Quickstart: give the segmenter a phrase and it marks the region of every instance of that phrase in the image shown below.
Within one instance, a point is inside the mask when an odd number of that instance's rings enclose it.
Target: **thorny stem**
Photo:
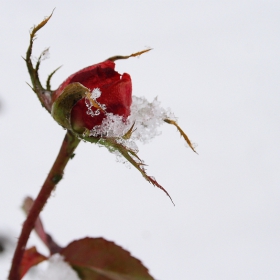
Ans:
[[[17,245],[13,258],[10,273],[8,279],[11,280],[20,280],[20,267],[22,259],[29,236],[32,230],[39,215],[55,187],[62,178],[64,170],[69,160],[73,155],[74,152],[80,141],[71,131],[67,131],[66,135],[64,139],[58,155],[43,185],[37,197],[34,202],[32,207],[23,225],[22,229]]]

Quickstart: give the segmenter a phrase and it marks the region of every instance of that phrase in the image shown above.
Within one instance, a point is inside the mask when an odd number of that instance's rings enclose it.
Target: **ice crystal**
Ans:
[[[41,61],[45,60],[50,58],[50,53],[49,48],[48,48],[44,50],[41,55]]]
[[[161,134],[158,127],[164,123],[164,119],[168,118],[169,119],[176,120],[175,116],[171,113],[170,109],[165,110],[160,106],[160,102],[155,98],[150,104],[145,97],[141,97],[141,98],[133,96],[131,108],[131,114],[126,121],[122,116],[111,114],[113,113],[106,113],[106,119],[105,117],[100,125],[94,126],[92,130],[90,131],[90,135],[95,137],[99,136],[104,137],[121,137],[134,125],[132,134],[130,138],[131,140],[146,143],[156,136]],[[92,108],[90,101],[86,99],[86,104],[89,110]],[[95,112],[89,113],[89,111],[87,113],[93,117],[94,117]],[[98,104],[101,106],[103,104]]]
[[[85,99],[85,103],[87,108],[87,114],[94,118],[96,115],[100,115],[100,109],[106,116],[100,125],[96,125],[89,131],[89,136],[105,138],[115,138],[118,144],[125,146],[128,150],[138,153],[137,141],[147,143],[153,139],[156,136],[161,134],[159,127],[164,123],[164,119],[167,119],[176,121],[176,118],[169,108],[167,110],[160,107],[160,103],[156,97],[151,103],[144,97],[139,97],[133,96],[132,99],[131,111],[130,115],[126,120],[124,117],[107,112],[105,104],[100,104],[96,99],[100,97],[102,93],[99,88],[95,88],[89,93]],[[109,151],[116,155],[117,161],[123,163],[127,162],[121,155],[119,151],[112,149]]]
[[[101,124],[93,127],[90,131],[89,135],[94,137],[109,138],[117,138],[117,143],[121,144],[135,153],[138,153],[137,141],[147,143],[151,141],[156,136],[161,134],[159,127],[164,123],[164,119],[170,119],[176,121],[176,118],[169,108],[167,110],[160,107],[160,103],[156,97],[152,102],[148,102],[146,98],[133,96],[132,99],[131,112],[130,116],[126,120],[121,116],[106,112],[106,106],[97,102],[96,100],[101,94],[100,88],[96,88],[91,93],[90,99],[85,98],[86,105],[88,109],[87,114],[93,117],[99,114],[101,112],[92,104],[92,98],[106,115]],[[119,152],[112,149],[111,152],[115,154],[118,162],[126,162]],[[124,136],[132,129],[132,133],[127,137]],[[93,111],[91,107],[95,107],[95,111]]]
[[[98,88],[94,88],[91,93],[91,97],[94,99],[96,99],[100,97],[101,95],[101,90]]]
[[[115,154],[116,158],[116,161],[119,163],[121,163],[125,165],[125,168],[126,166],[129,170],[131,168],[131,164],[127,161],[119,151],[116,150],[111,152],[114,154]]]
[[[158,128],[164,123],[164,119],[171,119],[176,120],[175,116],[171,113],[170,109],[165,110],[160,106],[160,102],[155,98],[150,104],[145,97],[139,97],[133,96],[133,100],[131,108],[131,114],[129,118],[129,123],[131,124],[135,123],[135,130],[132,135],[131,139],[139,140],[140,142],[147,143],[156,136],[160,135],[161,133]]]
[[[95,137],[99,136],[104,137],[118,137],[123,136],[126,131],[127,130],[128,130],[127,122],[125,122],[122,116],[111,114],[113,113],[106,113],[106,118],[104,118],[101,124],[102,125],[97,125],[93,127],[93,128],[90,132],[90,136],[94,136]]]
[[[100,97],[102,93],[100,89],[99,88],[95,88],[91,91],[93,92],[88,92],[86,96],[85,101],[86,106],[88,109],[86,113],[92,117],[96,116],[100,114],[100,110],[104,112],[106,111],[106,105],[104,104],[99,103],[96,99]],[[95,109],[93,112],[92,107],[96,108]]]

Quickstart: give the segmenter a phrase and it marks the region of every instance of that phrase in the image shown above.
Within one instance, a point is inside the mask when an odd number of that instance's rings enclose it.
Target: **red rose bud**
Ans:
[[[73,92],[71,93],[74,100],[75,104],[67,104],[74,107],[67,109],[71,110],[70,119],[72,129],[79,133],[83,132],[86,127],[89,131],[95,126],[101,124],[107,113],[111,113],[123,117],[124,122],[130,114],[130,108],[132,101],[132,85],[130,75],[126,73],[122,75],[114,70],[116,64],[112,61],[108,60],[97,64],[93,65],[76,72],[63,82],[53,95],[53,100],[55,104],[60,99],[61,103],[69,94],[69,85],[75,83],[76,87],[76,91],[80,91],[84,92],[79,94]],[[78,88],[77,82],[84,86],[79,89]]]
[[[59,124],[63,127],[74,132],[74,136],[105,147],[119,158],[124,159],[136,168],[143,176],[147,180],[155,186],[161,189],[170,197],[166,190],[152,177],[146,174],[144,162],[137,155],[138,149],[135,141],[147,142],[157,135],[159,135],[158,127],[165,122],[175,126],[191,148],[195,152],[194,147],[188,137],[177,123],[174,115],[168,110],[161,108],[157,99],[149,103],[144,97],[133,97],[133,104],[132,101],[132,86],[130,76],[125,73],[122,75],[115,71],[115,60],[136,57],[151,50],[147,49],[127,56],[114,56],[101,63],[93,65],[83,69],[72,75],[65,81],[61,85],[55,92],[51,90],[50,80],[59,67],[49,75],[46,84],[46,89],[43,88],[39,79],[38,70],[46,51],[41,54],[34,68],[31,60],[32,50],[34,39],[37,32],[47,23],[51,16],[50,16],[33,28],[30,34],[30,43],[26,55],[26,63],[31,79],[33,91],[36,93],[41,103]]]

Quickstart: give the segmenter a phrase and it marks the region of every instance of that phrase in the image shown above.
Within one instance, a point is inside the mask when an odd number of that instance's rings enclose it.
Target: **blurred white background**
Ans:
[[[30,82],[23,58],[28,45],[30,28],[56,9],[51,20],[38,34],[33,53],[38,56],[43,49],[50,46],[50,59],[43,62],[40,73],[43,81],[57,66],[64,65],[53,78],[53,90],[73,72],[117,54],[127,55],[150,47],[154,50],[137,58],[117,62],[116,70],[130,74],[133,81],[133,93],[151,100],[157,95],[163,107],[170,107],[179,119],[179,124],[197,146],[198,156],[186,147],[175,128],[166,124],[162,129],[162,134],[147,145],[140,145],[140,156],[148,164],[147,173],[154,176],[169,192],[175,203],[175,208],[166,195],[143,179],[138,171],[116,162],[115,157],[106,150],[90,144],[81,143],[74,158],[66,168],[65,176],[48,202],[41,216],[46,229],[60,245],[65,246],[73,240],[87,236],[96,237],[103,236],[128,250],[148,267],[155,279],[165,280],[206,279],[280,279],[280,190],[279,186],[280,162],[280,115],[279,78],[280,56],[280,2],[267,0],[191,1],[135,1],[115,0],[69,1],[1,0],[0,32],[1,36],[0,93],[1,110],[0,117],[1,136],[0,141],[0,233],[15,242],[25,218],[20,207],[25,196],[36,196],[57,154],[65,133],[41,106],[35,95],[25,82]],[[11,249],[0,256],[0,279],[7,279]],[[33,234],[28,245],[37,245],[41,253],[48,252]]]

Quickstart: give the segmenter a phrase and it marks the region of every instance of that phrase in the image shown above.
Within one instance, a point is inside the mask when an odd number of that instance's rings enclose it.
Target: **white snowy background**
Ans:
[[[36,196],[57,154],[65,132],[40,105],[35,95],[26,84],[29,78],[23,59],[28,45],[30,28],[56,9],[51,20],[38,34],[33,53],[39,55],[43,49],[50,46],[50,59],[43,62],[40,73],[43,81],[57,66],[64,65],[53,78],[54,89],[73,72],[117,54],[126,55],[151,47],[152,51],[137,58],[117,62],[117,71],[131,74],[133,82],[133,94],[146,97],[150,102],[157,95],[163,107],[171,107],[183,129],[197,146],[198,156],[188,148],[174,127],[167,124],[162,127],[162,134],[147,145],[140,145],[140,156],[148,164],[147,173],[154,176],[169,192],[175,203],[175,208],[166,195],[143,179],[138,171],[116,162],[115,156],[92,144],[81,143],[74,159],[68,165],[63,179],[49,200],[41,215],[46,229],[60,245],[65,246],[73,240],[87,236],[107,238],[128,250],[145,264],[156,279],[165,280],[206,279],[280,279],[280,148],[280,99],[279,95],[280,45],[280,2],[267,0],[202,1],[155,1],[151,0],[137,1],[114,0],[70,1],[0,0],[0,21],[1,49],[0,125],[1,129],[0,148],[0,234],[15,243],[25,217],[20,207],[25,196]],[[9,245],[9,249],[0,255],[0,279],[6,279],[13,246]],[[28,245],[37,245],[41,253],[48,252],[33,234]],[[29,279],[36,279],[35,271],[29,275]]]

